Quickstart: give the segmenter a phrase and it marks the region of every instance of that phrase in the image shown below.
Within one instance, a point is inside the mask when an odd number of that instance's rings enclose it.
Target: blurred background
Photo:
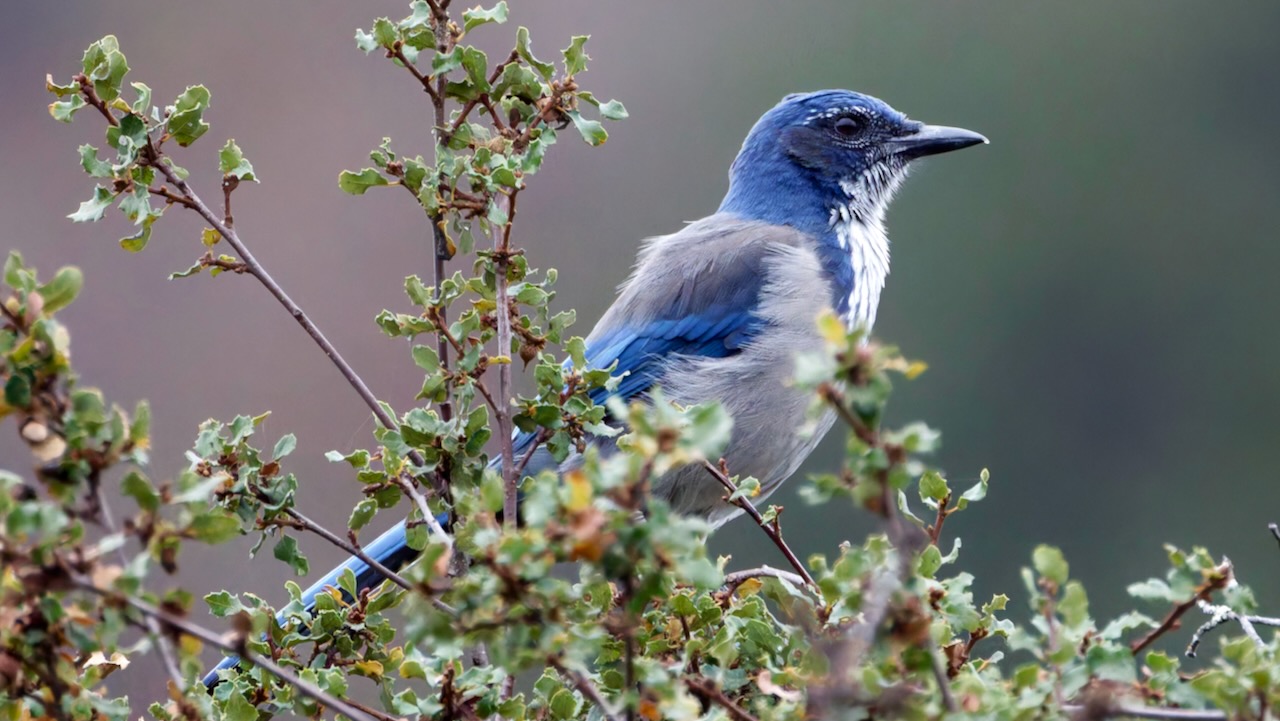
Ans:
[[[1228,554],[1271,614],[1280,611],[1280,553],[1265,524],[1280,520],[1280,371],[1275,309],[1280,307],[1280,132],[1280,4],[1272,2],[887,3],[593,2],[586,0],[512,0],[510,25],[475,34],[491,57],[505,55],[517,24],[529,25],[538,55],[555,58],[571,34],[591,33],[585,88],[624,101],[632,118],[609,126],[610,142],[593,151],[567,131],[521,202],[517,234],[536,265],[561,270],[559,306],[577,308],[584,336],[627,274],[638,242],[714,211],[724,191],[729,163],[754,120],[787,92],[842,86],[874,94],[918,119],[980,130],[992,143],[920,167],[890,211],[894,264],[875,335],[931,365],[922,378],[900,384],[891,409],[894,422],[922,419],[945,432],[938,460],[961,489],[991,469],[990,498],[947,524],[964,538],[963,565],[978,575],[978,596],[1006,590],[1024,615],[1018,571],[1038,541],[1059,545],[1090,590],[1095,615],[1105,618],[1128,604],[1124,586],[1164,570],[1164,541]],[[401,192],[343,195],[335,183],[340,169],[359,169],[384,135],[413,155],[431,148],[427,101],[406,72],[357,51],[351,36],[379,15],[402,17],[407,3],[225,0],[218,3],[113,2],[5,4],[0,13],[0,158],[1,251],[16,247],[45,273],[71,262],[87,272],[82,299],[64,313],[82,380],[123,405],[148,397],[156,420],[152,474],[164,477],[181,467],[200,420],[273,410],[262,445],[289,431],[300,439],[289,465],[302,479],[305,512],[332,525],[344,522],[360,487],[322,453],[368,445],[372,423],[367,409],[291,318],[247,277],[165,279],[200,255],[199,225],[190,213],[170,212],[143,253],[129,256],[115,242],[131,230],[115,209],[96,225],[74,225],[63,217],[92,192],[75,153],[80,143],[103,144],[100,121],[87,111],[70,127],[48,117],[45,73],[63,82],[77,69],[83,48],[106,33],[116,33],[134,71],[163,105],[189,84],[204,83],[213,92],[210,135],[177,157],[207,199],[217,196],[216,150],[235,137],[264,181],[236,192],[235,221],[247,243],[383,398],[407,410],[421,381],[405,346],[382,336],[371,320],[383,307],[404,311],[403,276],[431,273],[426,221]],[[248,541],[219,553],[188,549],[179,581],[201,594],[223,586],[282,600],[283,565],[268,557],[247,560]],[[783,529],[802,557],[871,531],[870,519],[842,503],[812,508],[797,497],[795,480],[773,500],[786,506]],[[784,562],[762,534],[738,520],[711,539],[735,568]],[[27,452],[8,428],[0,434],[0,467],[29,471]],[[834,469],[843,440],[833,432],[803,470]],[[335,548],[307,539],[314,570],[340,560]],[[155,696],[163,679],[131,676],[138,691]]]

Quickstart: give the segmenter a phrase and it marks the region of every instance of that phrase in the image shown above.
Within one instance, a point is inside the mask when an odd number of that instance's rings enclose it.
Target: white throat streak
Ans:
[[[884,219],[888,204],[905,175],[901,167],[879,163],[870,168],[857,179],[842,181],[840,185],[845,197],[830,209],[830,222],[841,249],[848,252],[853,273],[853,282],[844,319],[848,328],[862,327],[869,333],[875,322],[879,299],[889,273],[890,254]]]

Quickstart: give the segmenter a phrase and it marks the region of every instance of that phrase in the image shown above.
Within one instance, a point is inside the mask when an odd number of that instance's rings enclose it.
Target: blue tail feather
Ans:
[[[362,548],[366,554],[390,570],[396,571],[406,566],[416,558],[419,552],[407,545],[406,522],[402,521]],[[351,557],[305,590],[300,597],[308,613],[314,611],[317,596],[330,587],[338,588],[338,579],[349,569],[355,575],[357,592],[374,587],[385,580],[381,574],[359,558]],[[227,656],[204,677],[203,683],[210,688],[219,682],[218,672],[235,666],[241,660],[236,656]],[[441,523],[445,523],[446,518],[441,518]],[[282,617],[276,618],[282,622]]]

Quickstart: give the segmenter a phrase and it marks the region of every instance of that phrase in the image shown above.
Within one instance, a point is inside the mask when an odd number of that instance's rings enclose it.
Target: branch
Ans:
[[[1232,621],[1238,622],[1245,634],[1259,646],[1266,646],[1254,626],[1259,625],[1271,627],[1280,627],[1280,618],[1238,614],[1226,605],[1215,605],[1199,599],[1196,604],[1200,609],[1212,617],[1196,630],[1184,654],[1193,659],[1196,655],[1198,647],[1205,635],[1225,623]]]
[[[129,606],[145,616],[178,632],[194,637],[207,644],[236,655],[263,669],[297,689],[299,693],[356,721],[374,721],[372,717],[275,663],[271,660],[253,653],[246,648],[242,638],[237,644],[226,642],[220,635],[160,609],[141,600],[96,585],[82,574],[70,573],[70,580],[77,588]]]
[[[427,505],[426,499],[410,480],[398,475],[393,482],[397,484],[414,502],[423,518],[423,521],[428,527],[434,537],[448,547],[451,553],[453,546],[453,540],[444,530]]]
[[[712,702],[724,709],[735,721],[759,721],[756,717],[732,700],[709,679],[685,677],[684,682],[690,691],[707,701]]]
[[[1129,649],[1135,656],[1162,636],[1180,625],[1179,619],[1189,610],[1201,602],[1208,602],[1214,592],[1225,588],[1232,579],[1233,575],[1231,562],[1224,558],[1223,562],[1215,569],[1215,574],[1199,586],[1191,598],[1174,606],[1158,626],[1143,637],[1132,642]]]
[[[299,527],[318,535],[349,554],[360,559],[388,580],[406,590],[413,591],[413,586],[407,580],[366,553],[361,547],[338,536],[293,508],[286,508],[284,512],[296,521]]]
[[[164,186],[157,188],[148,188],[149,193],[165,199],[168,203],[175,204],[179,204],[190,209],[195,209],[195,205],[188,199],[174,193]]]
[[[1227,721],[1230,717],[1223,711],[1138,706],[1118,703],[1105,705],[1100,708],[1078,704],[1063,705],[1062,710],[1071,714],[1078,714],[1088,719],[1127,718],[1151,719],[1171,721]]]
[[[787,581],[799,587],[813,589],[804,578],[797,574],[765,566],[725,574],[724,585],[730,589],[735,589],[744,582],[753,578],[775,578]]]
[[[495,229],[494,245],[495,283],[497,326],[496,342],[498,355],[507,359],[498,366],[498,406],[495,410],[502,462],[502,472],[504,485],[503,524],[515,529],[518,519],[518,490],[520,477],[515,466],[512,433],[511,404],[512,374],[511,344],[512,340],[511,317],[511,301],[507,274],[510,260],[510,233],[516,210],[516,190],[507,197],[507,221],[501,229]]]
[[[425,76],[417,69],[416,65],[408,60],[403,51],[401,41],[396,41],[392,49],[387,51],[387,57],[399,60],[404,67],[414,76],[432,99],[433,103],[440,99],[433,85],[431,76]]]
[[[931,668],[943,702],[944,707],[949,714],[957,714],[960,710],[950,686],[950,681],[946,664],[935,644],[930,641],[925,641],[930,647],[926,649],[931,659]]]
[[[816,584],[812,577],[783,539],[777,523],[767,524],[759,512],[750,501],[743,496],[739,496],[736,500],[729,501],[747,513],[776,545],[806,584],[816,588]],[[725,462],[722,458],[719,467],[704,459],[702,464],[716,480],[729,491],[728,499],[738,492],[736,485],[729,478]]]
[[[558,657],[550,657],[547,664],[554,668],[580,692],[599,708],[606,721],[622,721],[617,711],[611,708],[597,687],[582,673],[566,667]]]

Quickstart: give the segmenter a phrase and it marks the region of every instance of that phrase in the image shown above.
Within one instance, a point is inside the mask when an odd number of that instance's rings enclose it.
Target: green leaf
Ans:
[[[26,375],[16,374],[9,377],[5,384],[4,391],[4,400],[7,405],[19,408],[25,408],[31,405],[31,387]]]
[[[367,525],[373,518],[377,509],[377,503],[374,499],[366,498],[358,503],[353,509],[349,519],[348,526],[351,530],[359,530]]]
[[[113,171],[112,164],[97,157],[98,150],[94,146],[87,144],[79,146],[79,151],[82,167],[91,177],[100,178],[113,177]]]
[[[292,453],[298,444],[294,434],[290,433],[281,437],[275,445],[272,455],[273,459],[278,460]]]
[[[629,117],[629,114],[621,102],[613,99],[599,105],[599,110],[602,117],[609,120],[621,120]]]
[[[137,404],[134,411],[133,418],[129,431],[129,439],[136,444],[142,444],[149,438],[151,419],[151,415],[149,403],[145,400],[141,400]]]
[[[38,291],[44,303],[44,313],[53,313],[73,302],[78,295],[83,285],[83,275],[79,268],[68,266],[59,270],[53,279],[39,287]]]
[[[545,80],[549,81],[554,73],[554,66],[550,63],[539,61],[533,54],[530,48],[530,38],[528,28],[521,26],[517,32],[517,42],[516,46],[517,54]]]
[[[414,345],[411,352],[414,362],[418,367],[429,372],[433,372],[439,369],[440,365],[440,359],[436,349],[422,345]]]
[[[259,717],[258,709],[252,704],[247,699],[243,694],[237,691],[232,691],[224,705],[222,705],[220,717],[227,721],[256,721]]]
[[[475,28],[488,23],[505,23],[508,17],[508,8],[506,0],[502,0],[491,9],[486,10],[478,6],[463,12],[464,24],[464,33],[469,32]]]
[[[115,195],[105,187],[100,185],[95,188],[94,195],[91,199],[81,203],[77,211],[67,216],[74,222],[96,222],[102,218],[106,210],[115,199]]]
[[[572,37],[570,45],[562,51],[565,63],[566,75],[571,76],[586,70],[586,62],[591,57],[585,53],[584,46],[590,36],[582,35]]]
[[[387,17],[380,17],[375,20],[372,32],[372,39],[379,46],[387,49],[391,49],[398,38],[398,33],[394,24]]]
[[[245,159],[241,150],[233,139],[229,139],[219,153],[220,169],[224,175],[232,176],[245,181],[258,182],[253,167],[249,161]]]
[[[357,29],[355,36],[356,44],[358,49],[368,54],[374,50],[379,48],[379,44],[372,34],[366,32],[362,29]]]
[[[60,98],[78,94],[80,90],[79,83],[73,82],[67,85],[59,85],[55,83],[51,74],[46,74],[46,90],[54,94]]]
[[[22,254],[15,250],[11,250],[6,258],[3,269],[3,279],[5,283],[15,290],[22,288],[22,278],[24,267]]]
[[[93,82],[94,90],[100,99],[108,103],[119,96],[122,80],[129,70],[125,56],[120,52],[117,38],[113,35],[108,35],[93,44],[86,50],[82,62],[83,73]]]
[[[936,545],[930,545],[920,554],[918,574],[927,578],[932,578],[934,574],[942,566],[942,557],[940,551]]]
[[[1065,583],[1069,576],[1069,569],[1068,564],[1060,550],[1054,547],[1046,545],[1038,545],[1033,552],[1033,566],[1038,574],[1055,582],[1060,585]]]
[[[986,497],[989,481],[989,474],[987,469],[983,469],[980,474],[978,483],[972,486],[963,493],[956,503],[958,509],[963,510],[970,502],[974,502],[982,500]]]
[[[134,114],[141,116],[145,115],[150,108],[152,100],[152,91],[146,84],[139,82],[134,82],[130,84],[138,93],[137,97],[130,108]]]
[[[136,471],[130,471],[122,481],[122,490],[124,494],[134,499],[140,508],[152,512],[158,510],[160,503],[160,495],[148,480]]]
[[[49,113],[56,120],[66,123],[70,123],[75,113],[87,105],[81,96],[76,95],[64,100],[55,101],[49,105]]]
[[[950,495],[951,491],[946,481],[938,472],[931,470],[922,475],[919,482],[919,493],[922,500],[940,503]]]
[[[169,135],[180,145],[184,147],[188,146],[208,131],[209,125],[203,120],[203,114],[210,104],[210,94],[208,89],[201,85],[189,86],[178,98],[171,110],[167,126]]]
[[[151,233],[151,226],[148,224],[134,234],[121,239],[119,242],[122,248],[130,252],[139,252],[144,249],[149,241]]]
[[[218,544],[229,540],[239,535],[241,531],[239,520],[235,517],[219,511],[215,511],[197,516],[190,525],[190,531],[196,539],[209,544]]]
[[[363,195],[369,188],[379,186],[386,186],[390,183],[375,168],[367,168],[356,174],[350,171],[344,171],[340,174],[338,183],[341,190],[353,195]]]
[[[577,110],[571,110],[566,112],[585,141],[592,146],[600,146],[607,140],[608,134],[601,122],[583,117]]]
[[[299,551],[296,539],[292,536],[286,535],[281,537],[274,547],[273,552],[274,557],[290,565],[296,575],[303,576],[309,572],[309,563],[306,557]]]

